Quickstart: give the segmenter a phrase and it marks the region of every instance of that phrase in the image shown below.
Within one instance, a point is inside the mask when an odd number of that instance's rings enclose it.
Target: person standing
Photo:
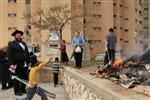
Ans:
[[[11,88],[13,84],[12,85],[11,74],[9,70],[8,60],[7,53],[7,46],[6,46],[2,48],[0,48],[0,82],[2,85],[2,90],[5,90]],[[8,87],[7,85],[8,82]]]
[[[106,49],[104,61],[104,65],[109,64],[107,63],[112,64],[113,64],[115,60],[116,44],[117,42],[117,37],[114,32],[113,28],[110,28],[109,30],[109,34],[110,35],[106,36]]]
[[[76,31],[75,30],[75,35],[72,40],[72,44],[74,49],[73,53],[74,52],[75,63],[76,61],[75,67],[79,68],[78,69],[82,67],[82,58],[83,50],[83,46],[85,42],[84,38],[80,35],[80,32]]]
[[[57,58],[56,56],[55,61],[52,66],[53,76],[54,82],[54,86],[55,88],[58,84],[58,82],[59,70],[61,66],[60,65],[58,56]]]
[[[66,48],[65,40],[61,40],[61,44],[60,48],[61,54],[61,62],[66,65],[68,65],[69,59],[67,55]]]
[[[8,43],[8,62],[10,66],[10,68],[14,68],[15,70],[15,71],[14,75],[19,77],[20,78],[27,80],[28,76],[27,73],[29,61],[29,54],[28,49],[26,44],[22,39],[23,32],[18,30],[17,30],[13,32],[12,35],[15,39],[15,40]],[[25,85],[17,80],[15,78],[14,80],[14,91],[15,95],[18,95],[19,96],[23,94],[24,93],[26,93],[25,89]]]

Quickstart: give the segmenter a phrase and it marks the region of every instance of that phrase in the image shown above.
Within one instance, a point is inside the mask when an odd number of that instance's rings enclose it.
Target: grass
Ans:
[[[82,67],[89,67],[94,66],[98,66],[102,64],[102,61],[83,61],[82,63]],[[69,65],[70,67],[74,67],[75,66],[75,62],[74,61],[70,61]]]

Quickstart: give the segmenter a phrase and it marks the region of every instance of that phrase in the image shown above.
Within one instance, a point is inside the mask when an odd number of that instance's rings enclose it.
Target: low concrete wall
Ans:
[[[44,67],[40,70],[39,74],[41,75],[39,77],[40,83],[49,83],[54,81],[53,78],[52,68],[49,66],[45,67]],[[62,74],[61,76],[61,72],[59,75],[59,81],[58,79],[59,83],[62,83],[61,78]]]
[[[137,93],[137,92],[127,89],[125,89],[116,84],[115,84],[110,81],[104,79],[98,78],[93,77],[87,74],[80,73],[74,69],[66,68],[64,72],[63,73],[63,77],[62,77],[65,88],[67,93],[70,98],[70,100],[150,100],[150,98],[144,95],[140,94]]]
[[[40,83],[46,83],[54,81],[53,80],[53,76],[52,71],[50,67],[45,67],[41,69],[39,73],[40,74],[39,79],[40,77]]]

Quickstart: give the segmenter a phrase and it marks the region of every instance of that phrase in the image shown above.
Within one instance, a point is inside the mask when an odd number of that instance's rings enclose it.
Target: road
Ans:
[[[55,99],[49,98],[49,100],[69,100],[69,98],[68,98],[64,88],[62,85],[57,85],[59,86],[54,88],[53,85],[53,83],[43,83],[39,85],[50,92],[55,93],[56,94],[56,98]],[[0,87],[0,100],[15,100],[17,98],[21,98],[25,97],[25,93],[23,96],[15,96],[13,90],[13,88],[6,90],[1,90],[1,85]],[[39,96],[38,95],[34,95],[34,98],[31,100],[41,100]]]

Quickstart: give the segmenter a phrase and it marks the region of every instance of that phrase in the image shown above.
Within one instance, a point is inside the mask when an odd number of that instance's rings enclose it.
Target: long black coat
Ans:
[[[9,42],[8,45],[8,59],[9,65],[16,65],[17,63],[17,66],[24,66],[24,62],[26,62],[28,65],[29,61],[29,54],[28,49],[26,43],[22,41],[22,43],[25,47],[25,50],[23,50],[23,48],[19,45],[17,41],[11,41],[13,42]]]
[[[17,41],[11,41],[13,42],[9,42],[8,45],[8,61],[9,65],[17,65],[16,72],[15,70],[15,75],[19,76],[25,79],[26,79],[27,75],[27,68],[23,67],[25,63],[26,62],[28,66],[29,60],[29,54],[28,49],[26,43],[22,41],[22,43],[25,47],[25,50],[19,45]]]
[[[7,69],[9,69],[8,60],[7,53],[5,52],[0,52],[0,83],[6,83],[10,81],[10,75],[11,75],[9,70]]]

